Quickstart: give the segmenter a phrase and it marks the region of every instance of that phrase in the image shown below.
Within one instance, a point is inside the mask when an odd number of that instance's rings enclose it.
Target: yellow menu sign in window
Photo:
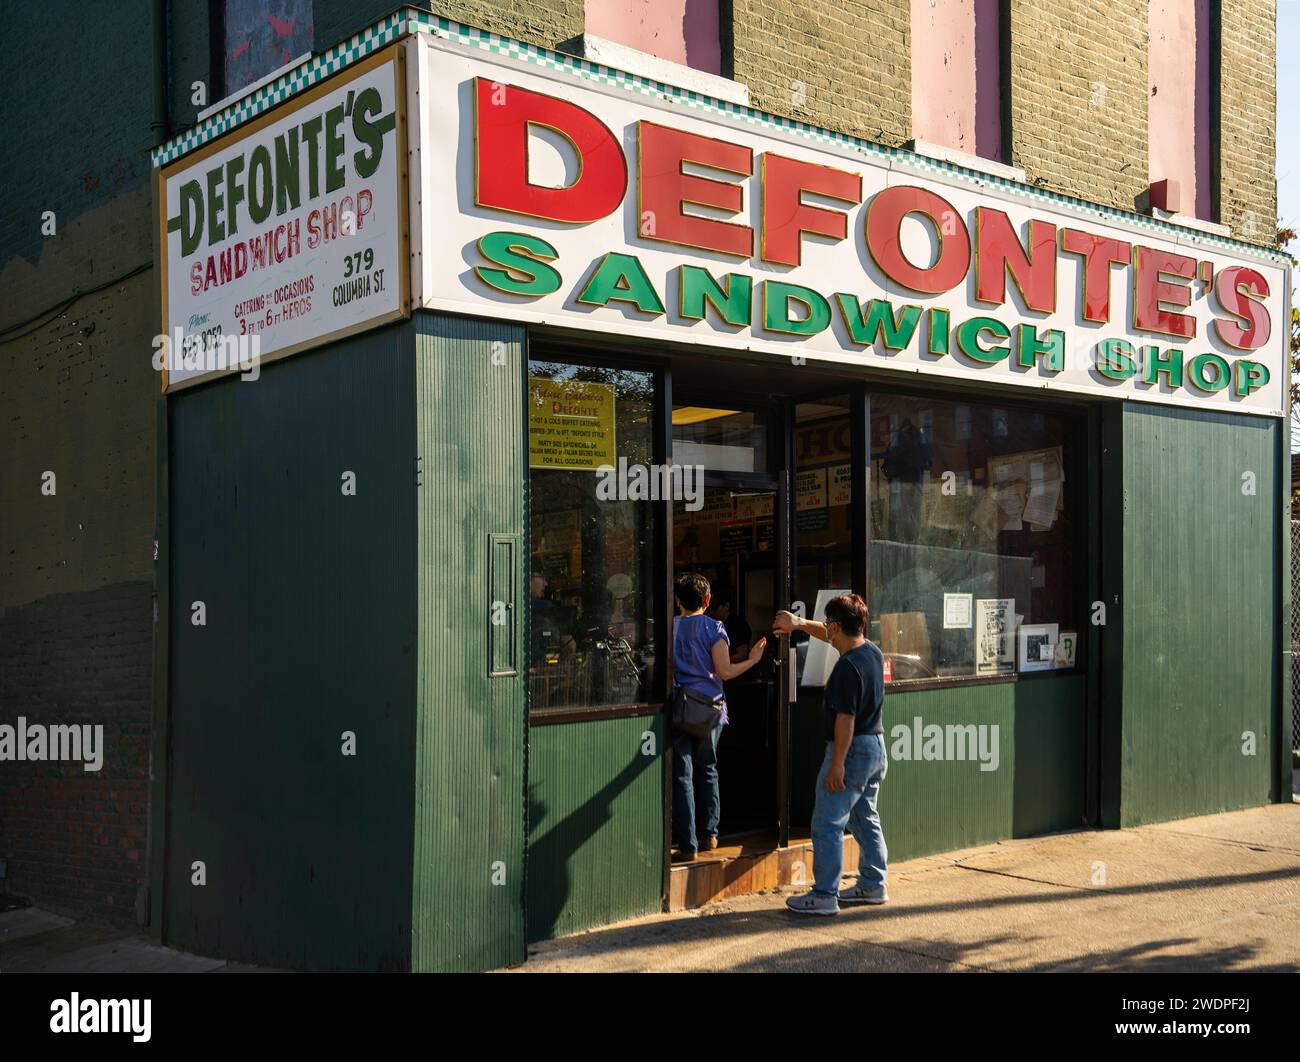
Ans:
[[[615,386],[611,384],[565,381],[529,377],[529,462],[531,468],[590,470],[616,463],[614,421]]]

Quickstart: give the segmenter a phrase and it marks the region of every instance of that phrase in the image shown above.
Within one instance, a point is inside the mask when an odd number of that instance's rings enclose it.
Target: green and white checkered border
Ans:
[[[1036,187],[899,148],[884,145],[694,92],[448,20],[432,13],[406,8],[308,63],[305,67],[270,84],[152,152],[154,166],[164,165],[291,97],[296,93],[402,36],[424,32],[461,44],[611,86],[670,101],[702,112],[726,114],[768,132],[774,131],[829,145],[920,172],[930,172],[979,187],[993,186],[1024,200],[1050,203],[1106,221],[1118,221],[1164,235],[1184,234],[1199,244],[1265,257],[1289,265],[1290,256],[1280,251]]]

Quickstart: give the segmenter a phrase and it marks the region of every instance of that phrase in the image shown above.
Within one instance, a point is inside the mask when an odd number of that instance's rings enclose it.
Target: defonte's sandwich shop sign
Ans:
[[[409,262],[403,116],[405,97],[401,44],[370,57],[196,151],[160,172],[158,195],[161,238],[164,385],[168,390],[230,371],[256,375],[253,365],[401,317],[409,308]]]
[[[426,243],[418,286],[428,307],[588,329],[619,336],[691,342],[941,376],[1276,415],[1284,411],[1287,272],[1275,258],[1135,220],[1129,225],[1024,189],[939,172],[939,167],[817,133],[779,128],[775,120],[724,113],[722,105],[675,102],[426,38],[421,55],[421,122],[422,172]]]
[[[1285,414],[1288,271],[1278,254],[943,167],[929,161],[703,100],[666,99],[624,81],[587,78],[549,57],[543,64],[423,33],[401,44],[408,64],[412,303],[420,307],[640,338],[851,364],[893,371],[1278,416]],[[381,228],[367,217],[367,229],[338,240],[325,295],[339,283],[344,253],[363,243],[391,261],[400,254],[399,225]],[[170,259],[168,287],[185,301],[173,322],[201,313],[192,258],[183,256],[182,277]],[[210,179],[211,161],[193,166],[186,179]],[[169,216],[180,209],[166,180]],[[392,315],[401,304],[370,303]],[[168,231],[169,250],[182,234]]]

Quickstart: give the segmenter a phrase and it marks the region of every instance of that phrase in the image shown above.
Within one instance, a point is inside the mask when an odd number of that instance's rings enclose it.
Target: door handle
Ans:
[[[489,611],[486,634],[487,638],[487,673],[489,678],[517,676],[519,667],[519,624],[515,609],[521,536],[503,533],[489,533],[488,540],[487,574]]]

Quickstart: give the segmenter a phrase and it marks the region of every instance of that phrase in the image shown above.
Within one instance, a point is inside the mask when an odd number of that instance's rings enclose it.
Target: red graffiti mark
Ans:
[[[280,19],[268,12],[267,19],[273,30],[278,36],[285,37],[291,37],[296,19],[296,18],[289,20]]]
[[[100,187],[101,183],[101,179],[99,174],[88,170],[81,175],[81,181],[84,191],[89,192],[97,191]]]
[[[229,59],[235,59],[241,56],[251,48],[251,41],[247,41],[234,49],[230,54]]]

